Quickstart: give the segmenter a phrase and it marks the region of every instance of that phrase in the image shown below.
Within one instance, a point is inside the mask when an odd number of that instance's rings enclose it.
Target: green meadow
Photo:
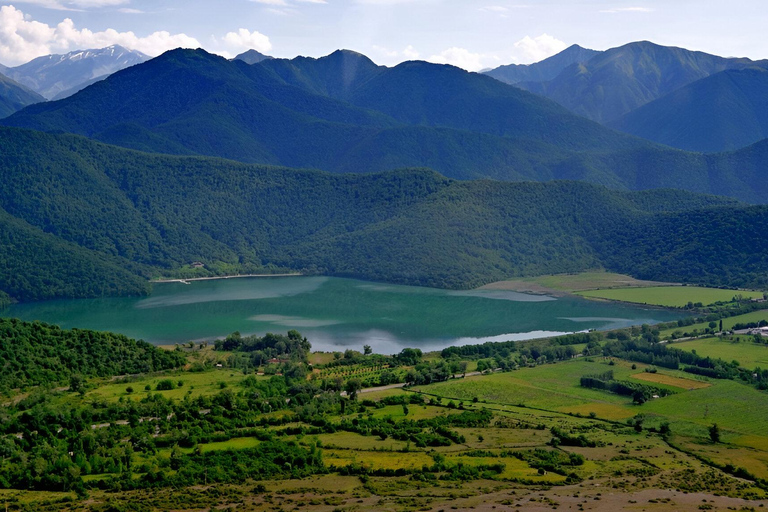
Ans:
[[[713,337],[675,343],[671,346],[684,350],[693,351],[700,355],[731,361],[735,360],[739,362],[740,366],[751,369],[758,368],[768,368],[768,345],[755,343],[751,336],[734,336],[733,339]]]
[[[577,294],[588,298],[603,299],[642,304],[679,308],[684,307],[690,303],[700,303],[706,306],[719,302],[729,302],[739,295],[745,298],[763,298],[763,292],[735,290],[728,290],[690,286],[662,286],[655,287],[604,289],[577,292]]]

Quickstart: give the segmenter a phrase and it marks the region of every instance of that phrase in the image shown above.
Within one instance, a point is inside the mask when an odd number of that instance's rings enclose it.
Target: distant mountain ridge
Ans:
[[[755,67],[743,69],[723,71],[689,84],[633,111],[608,124],[614,128],[650,140],[689,151],[712,152],[731,151],[754,143],[768,136],[768,69]]]
[[[25,64],[7,69],[6,74],[18,82],[48,99],[61,98],[63,93],[72,94],[76,92],[81,88],[122,69],[144,62],[151,57],[134,50],[129,50],[118,45],[113,45],[108,47],[99,49],[77,50],[61,55],[50,55],[39,57]]]
[[[28,105],[45,101],[46,99],[20,84],[0,73],[0,119],[8,116]]]
[[[575,44],[553,56],[536,63],[525,65],[513,64],[500,66],[482,73],[512,85],[522,82],[544,82],[552,80],[566,68],[573,64],[586,62],[602,52],[584,48]]]
[[[554,100],[577,114],[602,123],[610,122],[644,105],[691,83],[721,71],[756,66],[768,67],[768,61],[755,62],[744,58],[725,58],[675,47],[665,47],[646,41],[641,41],[610,49],[597,55],[585,63],[572,64],[551,81],[537,82],[520,82],[518,86]]]

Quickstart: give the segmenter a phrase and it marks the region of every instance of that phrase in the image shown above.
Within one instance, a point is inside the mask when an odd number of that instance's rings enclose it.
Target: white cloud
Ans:
[[[255,49],[260,52],[265,53],[272,49],[271,42],[267,36],[257,31],[252,32],[244,28],[240,28],[237,32],[230,32],[225,35],[223,39],[224,43],[233,48],[239,50]]]
[[[268,5],[279,6],[286,6],[288,5],[285,0],[250,0],[251,2]]]
[[[544,59],[562,51],[567,47],[566,43],[547,34],[543,34],[534,38],[527,36],[520,40],[514,43],[514,53],[512,57],[515,62],[526,63],[538,62]]]
[[[485,55],[471,52],[465,48],[453,47],[443,51],[439,54],[430,56],[427,60],[434,63],[443,64],[448,64],[462,68],[471,71],[480,71],[486,67],[482,62],[488,58]]]
[[[84,9],[106,7],[110,7],[129,3],[130,0],[16,0],[16,3],[25,3],[37,5],[50,9],[75,11]]]
[[[413,46],[412,45],[408,45],[402,52],[403,56],[408,59],[411,60],[415,60],[419,58],[420,56],[419,52],[415,50]]]
[[[390,58],[394,58],[398,56],[399,54],[400,53],[395,50],[390,50],[384,47],[376,45],[373,45],[373,49],[378,53],[385,56]]]
[[[142,38],[131,32],[119,32],[113,29],[95,32],[86,28],[78,29],[72,20],[67,18],[54,27],[30,19],[21,11],[12,6],[1,6],[0,11],[0,60],[9,64],[20,64],[43,55],[66,52],[76,49],[100,48],[116,44],[154,56],[178,47],[199,48],[200,44],[196,39],[185,34],[171,34],[166,31],[158,31]]]
[[[415,50],[413,46],[409,45],[401,51],[391,49],[377,45],[373,45],[372,48],[378,55],[382,56],[385,64],[392,65],[396,64],[405,60],[417,60],[420,56],[419,52]]]
[[[601,13],[608,13],[612,14],[621,13],[648,13],[653,12],[653,9],[642,7],[626,7],[622,8],[617,8],[602,10],[598,11]]]

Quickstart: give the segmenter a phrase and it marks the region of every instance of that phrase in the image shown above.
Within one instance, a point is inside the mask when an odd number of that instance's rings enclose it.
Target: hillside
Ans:
[[[8,116],[28,105],[44,101],[44,98],[2,74],[0,74],[0,119]]]
[[[117,71],[140,63],[150,59],[146,54],[133,50],[129,50],[118,45],[113,45],[106,48],[79,50],[60,55],[50,55],[42,56],[22,65],[7,69],[6,74],[18,82],[48,99],[61,98],[64,93],[72,94],[96,79],[103,79]]]
[[[761,68],[723,71],[695,82],[641,107],[608,124],[616,129],[666,145],[690,151],[717,152],[734,150],[754,143],[768,136],[768,70]]]
[[[181,367],[186,363],[186,358],[179,353],[170,352],[157,348],[146,342],[133,340],[121,335],[76,329],[67,330],[37,322],[31,323],[13,319],[0,318],[0,357],[4,363],[0,368],[0,393],[5,394],[16,388],[26,389],[31,386],[64,384],[68,385],[72,376],[87,377],[103,377],[159,371]]]
[[[552,99],[579,115],[604,123],[609,122],[637,108],[698,80],[727,69],[737,69],[756,65],[749,59],[730,59],[673,47],[666,47],[644,41],[629,44],[603,52],[586,63],[572,64],[550,82],[525,82],[517,85]]]
[[[15,264],[0,270],[0,289],[21,300],[141,293],[147,275],[173,271],[195,261],[237,269],[269,266],[402,283],[457,288],[474,286],[506,277],[578,271],[602,266],[646,278],[716,283],[758,282],[766,251],[753,236],[767,220],[768,208],[743,206],[732,200],[677,191],[619,192],[581,182],[511,183],[488,181],[457,182],[427,170],[406,170],[377,174],[332,174],[244,164],[212,159],[151,155],[107,146],[71,135],[56,135],[2,128],[0,163],[5,178],[0,185],[0,205],[8,214],[6,236],[35,240],[46,248],[39,251],[33,243],[3,242],[3,258]],[[750,148],[750,153],[713,162],[725,169],[741,168],[751,159],[760,161],[767,145]],[[695,259],[669,259],[686,249],[695,252]],[[716,275],[700,273],[703,264],[719,269]],[[720,244],[701,245],[702,233]],[[697,215],[687,213],[710,208]]]
[[[504,65],[482,73],[508,84],[516,84],[520,82],[546,82],[552,80],[571,64],[584,63],[602,52],[584,48],[578,45],[574,44],[561,52],[539,62],[527,65],[516,64]]]

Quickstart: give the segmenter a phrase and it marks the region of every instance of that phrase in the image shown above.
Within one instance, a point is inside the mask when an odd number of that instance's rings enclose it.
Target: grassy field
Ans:
[[[610,289],[606,290],[594,290],[578,292],[577,294],[588,298],[595,298],[642,304],[670,307],[683,307],[690,303],[700,303],[706,306],[719,302],[731,302],[735,296],[740,295],[746,298],[759,298],[763,296],[762,292],[755,292],[735,290],[727,290],[689,286],[660,286],[658,287]]]
[[[762,320],[768,321],[768,310],[761,310],[748,313],[743,315],[739,315],[723,319],[723,328],[726,330],[732,329],[735,324],[740,323],[747,323],[758,322]],[[677,327],[660,331],[660,335],[662,339],[670,338],[676,331],[680,333],[687,332],[693,332],[694,330],[703,331],[708,327],[709,322],[703,322],[705,323],[694,324],[689,326]]]
[[[112,382],[105,383],[85,395],[86,399],[104,399],[110,401],[115,401],[122,397],[140,398],[148,393],[159,393],[168,398],[181,399],[187,396],[194,397],[214,394],[229,386],[236,386],[247,377],[242,372],[220,369],[196,373],[186,372],[149,377],[132,378],[126,381]],[[164,380],[171,380],[175,386],[173,390],[156,391],[157,383]],[[127,392],[128,387],[134,388],[132,393]],[[267,378],[269,377],[257,376],[250,374],[256,378]],[[145,390],[146,385],[150,387],[149,391]],[[181,381],[182,385],[178,385]]]
[[[751,337],[740,337],[736,336],[733,340],[723,339],[715,337],[699,339],[671,344],[675,348],[691,351],[695,350],[697,354],[707,357],[718,358],[728,361],[737,360],[742,367],[753,369],[759,367],[764,368],[768,367],[768,345],[754,343]]]
[[[599,271],[574,274],[563,274],[525,278],[497,282],[481,287],[485,289],[527,291],[553,291],[569,293],[588,290],[617,288],[658,286],[668,284],[651,281],[641,281],[626,275]]]

